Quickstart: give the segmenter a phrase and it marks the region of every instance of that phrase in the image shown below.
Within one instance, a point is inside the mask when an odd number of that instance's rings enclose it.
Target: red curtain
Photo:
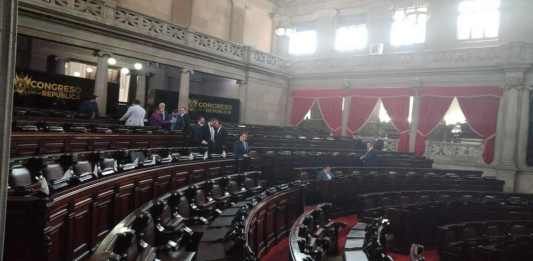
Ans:
[[[382,98],[383,104],[395,128],[399,131],[400,135],[400,139],[398,145],[397,152],[409,152],[409,130],[410,128],[408,120],[409,114],[409,109],[410,97],[391,97],[389,98]]]
[[[305,116],[311,108],[315,101],[315,99],[313,98],[301,98],[295,97],[293,99],[291,115],[290,122],[291,125],[296,126],[300,124],[303,120]]]
[[[495,141],[497,122],[497,116],[499,108],[500,97],[486,97],[458,97],[459,103],[468,123],[473,131],[484,139],[485,149],[484,147],[483,158],[485,163],[489,164],[493,161]]]
[[[342,97],[332,97],[328,98],[322,98],[318,99],[319,108],[321,112],[323,120],[331,131],[333,133],[336,135],[340,135],[342,126]]]
[[[361,97],[355,96],[351,98],[351,104],[349,113],[348,126],[348,132],[353,135],[365,124],[376,105],[378,98],[376,97]]]
[[[440,97],[424,96],[420,97],[420,101],[418,122],[416,144],[415,152],[417,156],[422,156],[425,151],[425,143],[427,136],[429,136],[434,128],[435,128],[442,119],[449,108],[454,97]]]

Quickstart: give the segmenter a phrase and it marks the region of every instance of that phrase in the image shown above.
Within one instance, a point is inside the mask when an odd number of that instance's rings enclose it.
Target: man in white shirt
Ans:
[[[120,122],[126,120],[125,126],[139,126],[141,127],[144,126],[144,122],[146,113],[145,109],[140,106],[140,102],[139,100],[135,100],[124,115],[120,118]]]

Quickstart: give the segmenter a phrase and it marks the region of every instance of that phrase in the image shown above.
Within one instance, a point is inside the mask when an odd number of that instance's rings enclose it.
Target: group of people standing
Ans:
[[[166,107],[165,103],[160,103],[151,115],[149,119],[150,125],[172,130],[190,130],[193,146],[206,147],[209,154],[221,154],[226,151],[225,145],[226,131],[219,120],[215,118],[211,119],[207,122],[204,116],[199,117],[197,123],[191,129],[191,119],[186,108],[182,107],[175,110],[171,113],[166,112]],[[144,126],[146,112],[138,100],[135,100],[124,115],[119,120],[124,121],[126,126]],[[247,157],[249,146],[247,141],[248,133],[243,132],[232,148],[235,158],[241,158]]]
[[[174,130],[183,130],[189,127],[190,123],[190,117],[187,109],[183,107],[176,109],[171,113],[166,112],[166,103],[160,103],[157,107],[153,112],[148,120],[149,124],[153,126],[157,126],[165,129]],[[141,106],[140,101],[135,100],[124,115],[120,119],[120,121],[125,121],[125,126],[144,126],[146,114],[146,110]]]

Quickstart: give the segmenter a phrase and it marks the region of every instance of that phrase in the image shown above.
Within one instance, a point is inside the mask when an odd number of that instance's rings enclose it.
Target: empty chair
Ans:
[[[21,165],[16,165],[11,167],[11,169],[9,177],[9,181],[10,185],[14,190],[16,194],[27,194],[31,193],[34,188],[39,185],[33,181],[31,174],[29,169]]]
[[[231,195],[234,199],[241,199],[245,196],[246,192],[247,192],[245,188],[240,186],[239,185],[236,180],[230,180],[227,186],[227,190]]]
[[[258,185],[256,185],[255,181],[251,178],[250,177],[246,177],[244,181],[244,185],[245,189],[254,194],[255,194],[259,193],[262,189],[262,187]]]
[[[180,242],[183,235],[181,230],[184,226],[184,219],[180,216],[174,216],[172,215],[169,207],[161,200],[156,200],[150,210],[150,213],[155,223],[157,228],[156,237],[157,246],[164,245],[169,241]]]
[[[117,261],[136,261],[139,253],[138,252],[137,244],[134,232],[128,230],[121,233],[117,234],[113,247],[113,250],[108,260]]]
[[[81,182],[85,182],[95,178],[91,164],[89,161],[80,161],[76,162],[73,168],[74,174],[75,177]]]
[[[195,194],[195,198],[194,202],[191,206],[193,210],[199,212],[199,214],[205,217],[211,217],[214,213],[214,209],[216,202],[211,198],[207,197],[202,189],[198,188],[197,187]]]
[[[58,190],[66,187],[69,185],[70,177],[66,175],[64,170],[61,165],[56,163],[51,163],[53,164],[48,164],[44,167],[44,171],[45,177],[49,185],[52,190]]]
[[[134,230],[135,234],[141,245],[144,243],[148,244],[151,246],[155,246],[155,225],[151,217],[152,216],[144,211],[137,215],[131,225],[132,230]]]
[[[222,207],[228,206],[231,196],[228,192],[224,192],[219,184],[215,183],[212,187],[210,191],[211,197],[213,197],[214,200],[217,201],[218,205]]]
[[[178,210],[179,215],[183,217],[185,222],[190,225],[195,224],[208,224],[209,222],[207,219],[199,215],[193,215],[189,201],[185,195],[180,193],[179,197]]]
[[[116,161],[112,158],[105,158],[101,160],[100,165],[100,175],[105,176],[113,174],[117,171],[116,166]]]

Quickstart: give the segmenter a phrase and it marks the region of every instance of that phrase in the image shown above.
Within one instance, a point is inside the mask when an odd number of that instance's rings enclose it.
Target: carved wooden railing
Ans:
[[[35,8],[54,12],[58,14],[76,18],[80,18],[88,22],[96,22],[113,29],[120,29],[130,31],[135,34],[139,34],[181,47],[192,49],[233,60],[245,64],[263,68],[270,71],[281,72],[286,72],[287,62],[281,58],[271,54],[263,52],[241,44],[235,43],[197,32],[190,31],[178,25],[174,24],[127,9],[115,6],[111,1],[101,0],[21,0],[21,7],[25,10],[31,10]]]
[[[482,157],[484,146],[481,142],[477,143],[455,143],[447,142],[427,141],[426,145],[426,149],[425,156],[434,160],[438,164],[446,164],[463,165],[467,166],[472,165],[472,166],[481,165],[485,164]]]

